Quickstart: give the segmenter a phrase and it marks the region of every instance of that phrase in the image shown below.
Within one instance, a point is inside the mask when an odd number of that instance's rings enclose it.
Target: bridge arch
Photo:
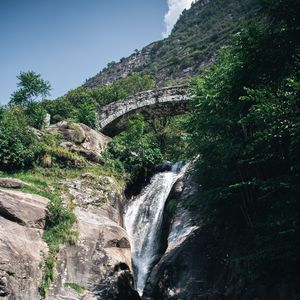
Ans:
[[[187,86],[177,86],[173,87],[169,87],[142,92],[119,101],[113,102],[99,109],[96,113],[96,129],[109,136],[113,136],[119,133],[130,118],[132,118],[136,113],[140,113],[147,119],[155,117],[172,116],[182,114],[189,111],[189,107],[187,93]]]

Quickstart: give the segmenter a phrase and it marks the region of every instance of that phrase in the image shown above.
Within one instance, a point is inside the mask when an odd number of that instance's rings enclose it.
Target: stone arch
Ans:
[[[107,105],[98,110],[96,114],[96,128],[100,131],[110,136],[114,136],[121,131],[125,123],[137,113],[140,113],[147,119],[155,117],[170,116],[186,113],[189,109],[187,93],[187,86],[177,86],[175,87],[169,87],[156,90],[152,90],[146,91],[119,101],[114,102]]]

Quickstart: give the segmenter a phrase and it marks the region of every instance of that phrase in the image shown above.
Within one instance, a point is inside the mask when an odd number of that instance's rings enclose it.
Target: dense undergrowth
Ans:
[[[189,149],[192,155],[200,154],[197,170],[199,186],[199,195],[186,204],[202,208],[208,228],[214,227],[223,238],[224,252],[228,254],[228,262],[236,264],[247,280],[273,286],[282,282],[297,286],[299,279],[300,227],[299,219],[300,179],[299,157],[300,149],[300,64],[299,60],[300,34],[300,1],[287,0],[260,1],[265,19],[259,22],[254,22],[247,26],[236,36],[232,46],[225,48],[221,51],[215,64],[200,78],[194,80],[191,84],[193,111],[186,127],[190,135]]]

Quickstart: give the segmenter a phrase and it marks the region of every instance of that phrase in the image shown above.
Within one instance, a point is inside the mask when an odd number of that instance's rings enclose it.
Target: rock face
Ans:
[[[76,205],[75,213],[78,219],[78,223],[79,239],[77,244],[72,246],[66,246],[59,252],[57,263],[57,276],[49,292],[49,299],[57,300],[64,299],[132,299],[136,293],[134,289],[134,281],[132,273],[130,245],[126,231],[122,228],[122,211],[125,199],[122,190],[112,178],[103,176],[97,177],[91,174],[83,174],[82,178],[77,180],[69,180],[66,184],[70,193],[73,197],[73,204]],[[78,292],[70,287],[73,285],[81,287],[82,293]]]
[[[149,275],[142,300],[251,300],[255,299],[260,300],[276,300],[299,299],[300,293],[299,288],[287,282],[280,282],[275,286],[268,286],[262,282],[262,277],[255,282],[249,283],[244,278],[241,271],[235,263],[229,259],[228,254],[224,252],[226,245],[226,238],[223,233],[217,232],[209,226],[204,227],[200,222],[203,218],[201,210],[191,212],[186,210],[182,205],[189,197],[195,196],[197,190],[192,178],[188,176],[184,181],[178,181],[175,185],[168,201],[169,205],[172,201],[176,201],[178,205],[175,211],[171,212],[165,211],[164,216],[165,227],[163,231],[164,238],[161,242],[163,247],[161,257]]]
[[[152,48],[156,45],[153,43],[141,51],[138,51],[126,58],[121,59],[120,63],[113,63],[109,64],[107,68],[100,72],[99,75],[91,78],[83,85],[86,87],[94,87],[98,85],[111,84],[118,80],[123,78],[133,73],[137,69],[142,67],[150,63],[151,59],[151,54]]]
[[[48,204],[48,199],[35,195],[25,193],[17,191],[0,190],[0,215],[10,220],[25,226],[42,229],[44,228],[46,216],[46,208]]]
[[[99,154],[104,149],[110,138],[101,133],[97,131],[92,129],[84,124],[80,123],[71,123],[66,121],[62,121],[57,123],[46,128],[46,132],[53,134],[59,134],[63,140],[61,145],[71,151],[83,156],[89,160],[96,162],[101,162],[101,158]]]
[[[88,173],[83,175],[78,179],[67,180],[63,182],[65,192],[63,196],[66,205],[75,205],[74,211],[78,219],[77,228],[79,235],[78,242],[74,245],[64,245],[58,254],[54,281],[48,292],[48,300],[72,299],[89,300],[95,299],[128,300],[141,299],[134,288],[134,280],[131,263],[131,252],[127,234],[123,227],[122,215],[125,198],[123,192],[123,188],[112,178],[105,176],[96,176]],[[47,255],[47,246],[43,241],[43,230],[45,226],[48,200],[42,197],[18,191],[0,189],[0,298],[7,300],[40,300],[39,288],[42,278],[42,266]],[[73,200],[70,204],[70,196]]]
[[[23,300],[40,299],[38,288],[42,277],[42,272],[40,266],[43,260],[42,253],[47,254],[47,246],[42,239],[42,229],[45,223],[46,207],[49,201],[42,197],[16,191],[0,190],[0,298],[10,300]]]
[[[197,0],[189,10],[184,10],[169,36],[162,40],[150,44],[126,58],[121,59],[118,63],[111,63],[99,73],[85,82],[84,87],[92,88],[101,85],[110,84],[129,75],[138,73],[145,74],[151,74],[156,80],[159,86],[166,86],[167,82],[185,80],[192,76],[197,75],[206,68],[213,63],[215,54],[219,48],[225,45],[232,34],[238,31],[241,19],[246,20],[252,16],[257,6],[256,0],[229,0],[225,1],[215,0]]]
[[[3,188],[21,188],[27,185],[27,184],[20,180],[12,178],[0,178],[0,187]]]

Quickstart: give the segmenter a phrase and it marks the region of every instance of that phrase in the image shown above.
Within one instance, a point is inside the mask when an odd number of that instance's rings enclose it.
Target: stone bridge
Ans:
[[[132,118],[136,113],[140,113],[147,119],[158,117],[179,115],[187,112],[189,109],[187,93],[187,86],[175,86],[142,92],[119,101],[113,102],[99,109],[96,113],[96,129],[109,136],[113,136],[119,133],[130,118]]]

